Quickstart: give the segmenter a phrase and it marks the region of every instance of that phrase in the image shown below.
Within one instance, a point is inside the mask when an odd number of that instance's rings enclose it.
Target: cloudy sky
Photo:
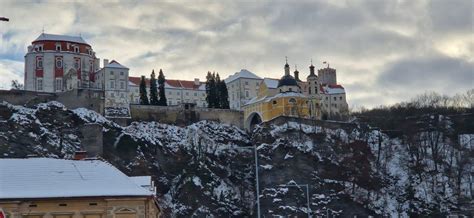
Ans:
[[[424,1],[402,0],[278,1],[184,1],[177,3],[173,1],[69,1],[45,1],[1,0],[0,5],[0,16],[10,17],[10,22],[0,22],[0,88],[8,88],[11,79],[23,80],[23,64],[26,48],[41,32],[57,34],[81,35],[93,48],[99,58],[114,59],[129,67],[132,76],[149,75],[152,69],[163,69],[167,78],[192,80],[197,77],[203,80],[207,71],[216,71],[224,78],[241,69],[247,69],[262,77],[281,78],[286,55],[293,72],[295,64],[302,75],[306,77],[311,58],[318,69],[323,67],[322,61],[328,61],[338,72],[338,82],[347,88],[349,106],[355,107],[362,106],[368,107],[406,100],[417,94],[432,91],[451,95],[474,87],[474,69],[473,0],[444,0]]]

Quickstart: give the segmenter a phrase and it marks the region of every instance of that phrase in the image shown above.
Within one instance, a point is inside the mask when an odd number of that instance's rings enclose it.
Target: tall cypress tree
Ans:
[[[141,76],[140,89],[139,87],[140,99],[140,104],[145,105],[149,105],[149,102],[146,89],[146,80],[145,76]]]
[[[163,72],[161,68],[158,76],[159,92],[159,105],[163,106],[167,106],[167,101],[165,93],[165,82],[166,80]]]
[[[159,105],[158,98],[158,92],[157,88],[156,77],[154,71],[155,70],[153,70],[150,76],[150,104],[153,105]]]
[[[205,85],[206,91],[206,100],[208,107],[208,108],[212,108],[212,83],[211,85],[212,76],[209,70],[206,76],[206,87]]]
[[[224,80],[218,82],[217,87],[219,95],[219,108],[224,109],[229,109],[228,92],[226,85]]]
[[[214,88],[215,102],[215,108],[221,108],[221,104],[220,99],[221,101],[221,95],[219,87],[221,82],[220,77],[218,73],[214,74],[215,76],[215,84]]]

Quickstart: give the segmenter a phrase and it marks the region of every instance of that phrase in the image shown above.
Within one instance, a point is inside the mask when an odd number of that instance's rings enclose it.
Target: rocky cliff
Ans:
[[[79,128],[86,124],[95,123],[102,125],[103,143],[103,158],[130,175],[152,175],[157,187],[157,197],[165,216],[188,217],[214,216],[219,217],[256,217],[255,170],[254,147],[258,151],[260,206],[263,216],[291,215],[305,217],[309,213],[315,215],[335,215],[344,217],[356,215],[388,215],[395,216],[422,215],[435,216],[461,212],[469,215],[472,203],[472,182],[470,178],[474,158],[472,146],[451,133],[457,126],[447,117],[430,117],[426,120],[420,120],[419,125],[429,124],[436,120],[436,127],[415,132],[408,137],[404,135],[390,137],[381,131],[364,127],[355,127],[351,129],[330,129],[293,122],[258,127],[251,135],[233,126],[204,121],[181,127],[151,122],[135,122],[128,126],[122,127],[87,109],[69,110],[57,102],[42,103],[30,108],[5,103],[0,104],[0,157],[25,157],[33,155],[70,159],[75,151],[81,149],[82,134]],[[463,134],[463,137],[474,137],[470,134]]]

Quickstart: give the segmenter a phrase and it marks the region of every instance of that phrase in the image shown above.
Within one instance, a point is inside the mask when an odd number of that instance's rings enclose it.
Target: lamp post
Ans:
[[[308,218],[312,217],[311,216],[311,212],[309,200],[309,185],[307,184],[300,185],[296,184],[294,185],[278,185],[281,187],[296,187],[300,188],[301,187],[305,187],[306,191],[307,210]]]
[[[258,157],[257,146],[247,146],[243,147],[238,147],[234,149],[254,149],[255,166],[256,182],[256,193],[257,211],[257,218],[261,218],[260,203],[259,197],[260,199],[259,188],[259,181],[258,164]]]

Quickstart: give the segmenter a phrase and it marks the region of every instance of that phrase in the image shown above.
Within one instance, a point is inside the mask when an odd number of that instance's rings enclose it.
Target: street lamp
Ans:
[[[305,187],[306,191],[307,208],[307,210],[308,218],[312,217],[311,216],[311,212],[309,200],[309,185],[307,184],[300,185],[296,184],[292,185],[278,185],[281,187],[299,187],[297,188]]]
[[[257,218],[259,218],[261,217],[260,206],[260,202],[259,197],[260,199],[259,188],[259,181],[258,164],[258,157],[257,146],[247,146],[243,147],[237,147],[233,149],[254,149],[255,166],[256,182],[256,191],[257,213]]]

